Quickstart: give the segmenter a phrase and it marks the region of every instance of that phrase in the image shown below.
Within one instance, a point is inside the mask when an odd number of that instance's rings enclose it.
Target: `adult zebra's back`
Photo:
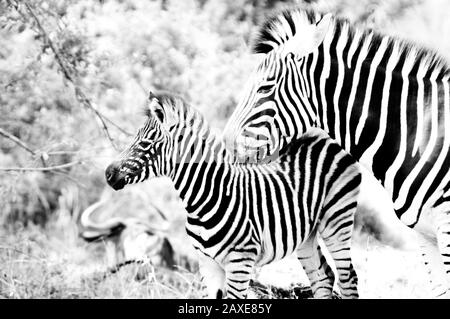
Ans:
[[[229,121],[224,133],[230,139],[246,146],[246,152],[259,151],[263,158],[268,154],[273,154],[314,126],[322,128],[347,151],[354,156],[379,179],[391,195],[397,215],[407,226],[421,228],[437,237],[441,255],[450,279],[450,132],[450,67],[437,55],[416,45],[369,30],[354,28],[345,20],[300,9],[287,11],[268,20],[262,27],[254,45],[254,52],[264,54],[263,59],[251,80],[244,97]]]

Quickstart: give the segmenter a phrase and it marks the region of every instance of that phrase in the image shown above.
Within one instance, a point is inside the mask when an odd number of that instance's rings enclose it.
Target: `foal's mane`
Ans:
[[[195,125],[204,128],[204,133],[208,134],[211,132],[209,123],[205,118],[202,113],[188,103],[186,98],[178,94],[167,91],[159,91],[154,95],[164,107],[168,107],[172,108],[178,116],[181,123],[186,126],[190,127]]]

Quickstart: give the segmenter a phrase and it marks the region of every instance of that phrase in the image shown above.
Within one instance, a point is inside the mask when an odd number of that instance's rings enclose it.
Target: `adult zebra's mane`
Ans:
[[[363,33],[359,40],[359,46],[371,36],[370,43],[371,47],[378,47],[384,38],[388,38],[388,50],[392,51],[395,47],[404,58],[413,59],[415,68],[412,69],[417,71],[419,65],[425,66],[426,72],[426,77],[430,76],[432,72],[438,72],[437,80],[450,76],[450,66],[442,56],[430,49],[426,48],[407,40],[400,39],[394,36],[387,36],[379,33],[371,29],[355,27],[347,20],[343,18],[334,16],[332,22],[335,36],[339,36],[343,32],[347,32],[348,40],[352,40],[357,32]],[[252,45],[252,52],[266,54],[281,47],[298,32],[304,31],[306,25],[318,23],[324,15],[324,13],[299,8],[295,9],[286,10],[267,19],[259,29]]]

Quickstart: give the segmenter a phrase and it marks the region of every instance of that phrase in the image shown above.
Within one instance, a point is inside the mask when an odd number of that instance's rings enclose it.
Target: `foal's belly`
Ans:
[[[300,234],[297,235],[298,240],[295,242],[292,236],[286,241],[286,245],[278,244],[273,244],[270,234],[267,235],[262,240],[260,253],[256,261],[256,266],[260,267],[261,266],[277,261],[289,256],[294,253],[297,249],[303,245],[305,239],[300,239]]]

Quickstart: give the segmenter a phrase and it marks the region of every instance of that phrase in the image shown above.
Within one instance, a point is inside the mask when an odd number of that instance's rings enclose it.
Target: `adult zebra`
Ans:
[[[437,238],[438,245],[447,275],[450,279],[450,99],[450,68],[439,56],[414,44],[395,38],[379,34],[374,31],[355,28],[346,20],[301,9],[288,10],[267,20],[260,30],[253,48],[254,52],[263,54],[262,60],[250,81],[241,101],[229,121],[224,133],[230,140],[245,148],[244,154],[272,155],[312,127],[321,127],[348,152],[356,158],[379,179],[391,196],[396,214],[406,225]]]
[[[151,95],[147,119],[132,144],[122,155],[119,161],[112,163],[106,170],[107,183],[116,190],[151,177],[164,176],[171,178],[185,205],[188,213],[186,228],[195,248],[200,252],[200,270],[205,280],[210,297],[220,296],[225,286],[226,297],[245,297],[253,268],[282,258],[296,252],[310,280],[314,296],[331,298],[334,276],[317,245],[317,234],[322,238],[335,263],[338,274],[338,283],[342,296],[348,298],[357,297],[357,277],[351,262],[350,248],[354,213],[356,209],[361,176],[356,162],[321,130],[310,132],[287,148],[283,155],[274,162],[264,165],[239,164],[234,162],[233,155],[228,151],[224,142],[212,134],[208,125],[201,115],[178,98],[171,95]]]

